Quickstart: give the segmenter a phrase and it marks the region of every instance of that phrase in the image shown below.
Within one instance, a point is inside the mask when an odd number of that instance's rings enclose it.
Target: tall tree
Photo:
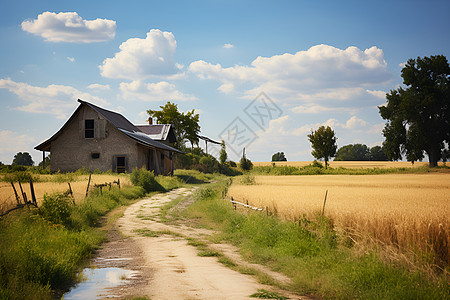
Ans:
[[[402,70],[401,74],[405,88],[401,87],[396,90],[392,90],[387,95],[387,106],[379,106],[379,111],[383,119],[387,120],[383,133],[386,139],[383,144],[383,148],[390,160],[400,160],[404,154],[409,161],[423,160],[425,152],[428,156],[430,166],[437,166],[438,161],[442,158],[442,154],[445,148],[445,144],[449,144],[450,140],[450,66],[445,56],[438,55],[429,57],[410,59]]]
[[[327,169],[329,159],[335,156],[336,151],[337,147],[335,133],[329,126],[325,127],[326,126],[321,126],[315,131],[308,135],[309,141],[311,142],[313,150],[312,153],[313,156],[318,159],[324,158],[325,162],[325,166]]]
[[[226,161],[228,157],[226,150],[226,145],[224,140],[222,140],[221,143],[221,149],[219,155],[219,160],[222,165],[225,164]]]
[[[32,159],[31,155],[27,152],[18,152],[14,157],[12,164],[13,165],[34,166],[34,162]]]
[[[368,160],[373,161],[388,161],[388,159],[387,155],[383,152],[383,150],[381,146],[375,146],[371,148],[370,149],[370,153],[369,155],[370,159]]]
[[[168,101],[164,106],[160,106],[161,110],[147,110],[147,112],[151,118],[156,118],[158,124],[172,124],[175,128],[176,146],[180,148],[184,147],[186,141],[189,141],[193,147],[194,143],[198,145],[199,140],[198,135],[200,131],[199,118],[199,114],[196,114],[194,109],[185,113],[179,111],[177,104]]]

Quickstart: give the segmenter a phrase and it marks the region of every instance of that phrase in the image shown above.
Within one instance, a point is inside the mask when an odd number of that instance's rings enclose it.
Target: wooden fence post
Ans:
[[[28,204],[28,202],[26,194],[23,190],[22,186],[20,182],[21,181],[18,181],[19,185],[22,195],[23,199],[25,204]]]
[[[89,187],[91,178],[91,174],[90,173],[88,183],[85,196],[86,198],[88,195]]]
[[[30,179],[30,189],[32,201],[33,204],[37,206],[37,203],[34,190],[32,179]]]
[[[11,180],[11,184],[15,194],[16,200],[18,205],[20,205],[20,199],[17,192],[15,187],[12,181]]]
[[[322,216],[324,216],[325,205],[326,203],[327,196],[328,190],[326,190],[326,194],[325,195],[323,207]]]
[[[73,192],[71,188],[70,182],[68,182],[69,190],[70,195],[73,196]]]

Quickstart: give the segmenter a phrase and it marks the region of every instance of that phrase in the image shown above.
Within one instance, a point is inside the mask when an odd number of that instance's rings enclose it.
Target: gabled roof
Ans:
[[[182,152],[174,148],[154,140],[150,137],[142,132],[134,125],[122,115],[118,113],[107,110],[85,101],[79,99],[78,101],[80,104],[76,111],[72,115],[62,128],[49,139],[34,148],[37,150],[44,151],[50,151],[51,141],[55,140],[64,130],[68,125],[75,117],[83,105],[88,106],[95,111],[104,118],[111,124],[120,131],[129,137],[141,144],[153,148],[157,148],[173,152],[182,153]]]
[[[166,141],[166,140],[172,143],[176,141],[175,135],[173,131],[174,129],[172,125],[170,124],[154,124],[150,125],[136,125],[137,128],[144,133],[151,137],[152,139],[157,140]]]

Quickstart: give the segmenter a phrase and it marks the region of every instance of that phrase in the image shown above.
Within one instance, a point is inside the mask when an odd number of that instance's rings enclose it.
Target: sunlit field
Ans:
[[[39,177],[39,181],[33,184],[38,205],[40,204],[43,199],[45,193],[50,194],[58,192],[63,193],[69,190],[69,181],[73,194],[76,203],[80,203],[85,198],[89,175],[73,175],[69,173],[68,174],[46,175],[35,175]],[[10,183],[6,182],[0,182],[0,212],[4,211],[12,207],[17,203],[13,189]],[[108,175],[104,174],[94,174],[91,176],[90,189],[94,188],[94,184],[100,184],[109,183],[120,179],[121,186],[130,185],[131,183],[128,175],[120,174]],[[30,184],[27,182],[22,184],[23,192],[25,192],[28,200],[31,200]],[[20,188],[17,182],[14,184],[19,196],[21,193]],[[118,186],[114,184],[113,186]]]
[[[448,266],[449,254],[448,240],[450,242],[450,173],[431,173],[426,174],[353,175],[284,176],[255,176],[255,185],[241,185],[238,180],[230,187],[228,195],[238,201],[245,202],[277,213],[280,217],[295,221],[301,219],[305,216],[309,218],[322,213],[325,195],[328,190],[325,208],[325,215],[330,218],[337,228],[344,230],[348,233],[350,238],[356,241],[369,238],[382,243],[405,249],[420,249],[433,254]]]
[[[413,164],[410,162],[403,162],[381,161],[330,161],[329,163],[330,167],[335,168],[341,167],[346,168],[398,168],[419,167],[426,166],[430,163],[426,162],[416,162]],[[303,167],[311,164],[311,161],[287,161],[285,162],[253,162],[253,166],[272,166],[273,163],[277,166],[284,166]],[[439,164],[440,166],[444,163],[440,162]],[[324,164],[324,162],[321,163]]]

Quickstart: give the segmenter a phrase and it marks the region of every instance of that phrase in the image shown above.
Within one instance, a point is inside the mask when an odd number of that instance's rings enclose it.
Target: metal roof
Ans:
[[[154,124],[150,125],[136,125],[137,128],[144,133],[150,136],[152,139],[157,140],[167,140],[170,142],[174,142],[176,141],[175,136],[173,132],[171,133],[171,129],[173,131],[173,126],[170,124]]]

